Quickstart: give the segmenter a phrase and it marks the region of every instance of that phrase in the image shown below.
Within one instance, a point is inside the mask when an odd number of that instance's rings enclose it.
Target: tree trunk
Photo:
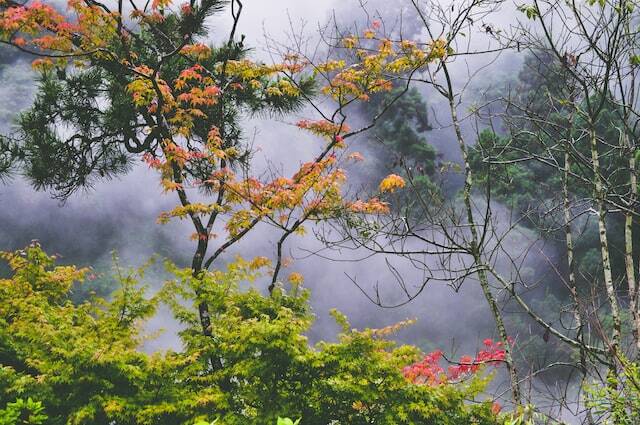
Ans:
[[[208,245],[207,240],[203,239],[209,235],[199,235],[196,251],[192,260],[192,273],[193,277],[197,277],[201,274],[203,270],[202,266]],[[208,305],[204,302],[199,302],[198,306],[200,322],[202,327],[203,334],[206,336],[211,336],[211,320]]]
[[[568,146],[566,146],[564,157],[563,192],[563,200],[565,239],[567,254],[568,280],[569,287],[572,298],[575,305],[574,318],[576,325],[577,332],[576,339],[583,344],[579,349],[580,355],[580,366],[584,381],[588,373],[586,360],[587,354],[584,345],[584,328],[586,320],[583,316],[583,309],[580,300],[576,281],[575,268],[574,248],[571,221],[572,223],[571,202],[569,192],[569,180],[570,176],[571,160]],[[586,423],[590,425],[595,423],[591,413],[591,409],[586,408]],[[567,145],[571,141],[571,134],[566,141]]]
[[[592,167],[594,183],[594,192],[597,210],[599,237],[603,270],[604,283],[613,321],[613,327],[610,344],[610,350],[613,357],[617,354],[620,346],[621,330],[621,323],[619,307],[616,295],[612,274],[610,255],[606,225],[606,194],[600,173],[600,161],[598,147],[597,137],[593,123],[591,123],[590,137],[591,151]]]
[[[640,314],[638,300],[638,286],[636,281],[635,264],[633,253],[633,211],[636,202],[638,189],[637,184],[635,153],[629,149],[629,174],[630,196],[625,213],[625,265],[627,282],[629,294],[629,309],[632,320],[632,332],[636,349],[636,356],[640,356]],[[624,138],[624,150],[629,147],[628,138],[625,131]]]
[[[511,383],[512,399],[517,406],[522,403],[517,371],[513,361],[511,344],[498,303],[491,290],[487,273],[483,266],[482,248],[479,244],[479,237],[475,222],[471,200],[471,193],[473,186],[473,179],[471,167],[469,161],[467,147],[460,126],[453,94],[450,91],[448,97],[451,115],[457,140],[461,151],[464,164],[465,179],[463,193],[463,198],[469,227],[471,234],[471,245],[470,250],[475,264],[478,268],[478,276],[481,287],[494,319],[501,340],[505,351],[505,361]]]
[[[621,333],[621,319],[612,274],[606,225],[606,194],[600,173],[600,163],[597,137],[595,129],[595,125],[592,120],[589,137],[590,136],[591,153],[594,188],[594,195],[596,203],[598,221],[599,237],[603,270],[604,283],[613,321],[613,328],[611,337],[609,341],[609,369],[607,382],[612,392],[618,391],[618,365],[617,356],[619,352]],[[614,411],[613,423],[622,423],[622,418],[618,418]]]

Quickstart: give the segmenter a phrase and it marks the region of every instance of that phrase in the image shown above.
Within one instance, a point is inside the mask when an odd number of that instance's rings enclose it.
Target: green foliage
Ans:
[[[602,8],[604,8],[606,4],[606,0],[587,0],[587,3],[591,6],[597,4]]]
[[[374,130],[376,138],[385,146],[389,148],[394,158],[390,168],[411,179],[415,190],[423,192],[437,190],[431,179],[435,172],[436,156],[436,149],[425,139],[424,132],[431,129],[429,122],[427,105],[419,91],[415,88],[411,88],[399,98],[395,100],[402,92],[403,88],[396,88],[390,92],[375,94],[366,105],[366,112],[371,117],[380,116]]]
[[[109,301],[96,298],[78,305],[71,301],[69,291],[75,281],[82,281],[87,271],[68,266],[59,266],[35,244],[20,252],[3,254],[14,272],[10,278],[0,281],[0,406],[29,397],[40,402],[44,410],[31,403],[19,409],[30,412],[34,422],[46,414],[48,424],[194,424],[216,418],[217,425],[287,423],[280,415],[284,412],[306,424],[434,424],[455,425],[499,423],[489,403],[478,398],[486,383],[485,378],[462,383],[433,386],[412,384],[403,377],[401,369],[422,356],[415,347],[399,346],[385,339],[380,330],[352,330],[342,316],[343,331],[336,342],[324,342],[312,348],[304,335],[312,323],[307,291],[276,289],[271,297],[265,297],[250,283],[260,278],[261,261],[236,260],[225,271],[205,272],[194,278],[191,271],[168,265],[175,278],[164,286],[157,297],[147,298],[138,281],[145,272],[115,269],[120,288]],[[140,326],[153,314],[160,299],[170,305],[176,319],[182,323],[182,350],[148,355],[137,350],[144,338]],[[211,336],[204,336],[191,304],[207,300],[212,320]]]
[[[149,360],[136,349],[141,342],[136,323],[140,319],[150,316],[154,310],[154,302],[145,300],[138,296],[130,285],[131,281],[122,281],[122,287],[110,302],[99,300],[74,306],[69,297],[69,291],[75,281],[82,280],[86,271],[69,266],[54,266],[54,260],[34,245],[21,252],[3,255],[14,272],[12,279],[0,280],[0,405],[18,397],[31,397],[42,402],[49,417],[47,424],[109,423],[108,400],[145,397],[141,383]]]
[[[532,405],[524,405],[526,406],[521,406],[514,412],[511,414],[505,416],[504,425],[535,425],[541,423],[546,423],[546,419],[544,415],[538,412],[536,408]]]
[[[401,94],[402,88],[396,88],[390,92],[374,95],[366,105],[370,116],[376,116],[382,114],[375,128],[376,135],[380,138],[383,143],[391,147],[394,152],[420,163],[425,163],[426,167],[425,174],[433,174],[434,168],[435,150],[426,140],[422,134],[430,128],[427,112],[427,106],[417,89],[411,88],[392,104],[390,103]]]
[[[41,402],[36,402],[29,398],[26,400],[19,398],[13,403],[8,403],[5,409],[0,409],[0,425],[37,425],[44,424],[47,418],[46,414],[44,414],[44,408]]]
[[[476,172],[476,181],[483,186],[487,186],[490,182],[493,195],[504,202],[520,211],[526,210],[536,199],[540,190],[540,183],[544,184],[544,179],[551,179],[553,175],[552,169],[534,164],[523,166],[518,163],[508,163],[502,154],[499,159],[505,160],[505,164],[491,165],[491,171],[487,170],[489,162],[496,159],[495,153],[501,151],[508,142],[507,138],[502,138],[489,130],[484,130],[480,135],[477,143],[471,153],[470,160],[472,167]]]
[[[12,150],[10,142],[4,137],[0,136],[0,179],[6,176],[10,171],[12,167],[14,161],[14,157],[11,153]]]
[[[593,173],[590,161],[590,141],[588,137],[588,124],[582,115],[577,113],[571,103],[571,78],[555,57],[549,53],[537,52],[526,57],[517,85],[517,94],[512,101],[515,106],[509,105],[507,109],[508,120],[511,131],[508,136],[502,136],[484,129],[470,154],[471,163],[479,182],[486,186],[490,182],[493,195],[514,208],[519,213],[526,212],[539,206],[549,199],[562,193],[562,167],[564,163],[566,140],[572,140],[570,152],[573,159],[569,184],[571,196],[575,198],[588,197],[593,194]],[[612,191],[609,196],[621,195],[628,190],[626,167],[627,158],[609,147],[620,145],[620,130],[624,126],[621,112],[610,102],[605,101],[594,127],[598,138],[602,178],[607,181]],[[592,103],[599,100],[599,95],[592,95]]]
[[[572,141],[570,149],[571,165],[568,186],[571,202],[593,198],[593,174],[587,121],[572,108],[582,106],[579,101],[572,106],[570,100],[571,78],[551,53],[535,52],[527,57],[519,78],[516,97],[513,101],[518,107],[506,108],[511,132],[507,135],[499,135],[489,130],[483,130],[470,154],[470,160],[477,182],[484,187],[490,186],[493,198],[506,204],[523,217],[523,225],[539,229],[546,238],[563,240],[563,209],[553,207],[562,204],[564,159],[567,139]],[[628,159],[622,150],[611,147],[620,147],[621,112],[610,102],[605,101],[595,126],[598,142],[602,178],[607,182],[608,197],[615,200],[622,199],[629,190]],[[577,266],[587,280],[599,274],[600,252],[597,223],[582,215],[571,224],[579,236],[575,240],[575,257]],[[609,239],[613,272],[620,277],[624,272],[624,245],[623,216],[614,214],[608,216]],[[594,95],[590,101],[596,102],[600,96]]]
[[[535,19],[539,17],[539,13],[538,9],[535,5],[531,5],[526,4],[518,6],[518,11],[519,11],[525,14],[528,19]]]
[[[624,357],[620,359],[622,365],[621,373],[615,376],[609,374],[607,380],[610,385],[606,385],[595,384],[586,386],[587,402],[587,406],[593,409],[594,413],[606,419],[613,420],[615,424],[626,425],[630,425],[640,423],[640,365]]]
[[[126,98],[125,83],[96,68],[72,73],[46,72],[41,76],[37,94],[32,107],[20,115],[18,123],[20,127],[26,172],[37,188],[52,188],[62,196],[66,196],[79,187],[91,184],[93,176],[108,177],[128,171],[131,158],[127,146],[135,120],[135,112],[130,100]],[[60,133],[60,125],[72,130],[63,137]],[[112,97],[105,102],[101,93],[110,93]]]
[[[17,111],[28,105],[24,104],[30,99],[33,89],[32,74],[28,65],[19,60],[20,56],[12,49],[4,45],[0,45],[0,78],[4,83],[0,88],[0,97],[2,100],[0,103],[0,131],[5,133],[9,127],[10,122]],[[16,161],[21,155],[19,147],[15,140],[7,135],[0,135],[0,184],[8,176],[12,174]]]

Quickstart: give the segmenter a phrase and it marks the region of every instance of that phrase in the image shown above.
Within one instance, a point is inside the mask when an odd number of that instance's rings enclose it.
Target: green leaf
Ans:
[[[516,8],[521,12],[524,13],[528,19],[535,19],[540,16],[537,7],[534,5],[521,5]]]

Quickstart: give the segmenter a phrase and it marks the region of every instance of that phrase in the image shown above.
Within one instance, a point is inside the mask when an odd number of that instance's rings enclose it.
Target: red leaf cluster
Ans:
[[[443,358],[443,353],[439,350],[434,351],[426,355],[421,361],[408,366],[403,369],[404,376],[410,381],[415,384],[439,385],[459,381],[464,378],[477,373],[484,365],[492,364],[496,366],[505,360],[505,351],[502,342],[495,342],[491,339],[485,339],[483,342],[484,348],[478,351],[475,357],[466,355],[460,357],[458,361],[448,366],[446,370],[440,365]]]

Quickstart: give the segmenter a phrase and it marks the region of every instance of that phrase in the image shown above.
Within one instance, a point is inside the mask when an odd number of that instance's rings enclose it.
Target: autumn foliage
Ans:
[[[501,342],[495,342],[489,338],[483,341],[484,348],[478,351],[475,357],[465,355],[460,357],[458,361],[451,364],[446,369],[441,366],[443,358],[443,352],[438,350],[427,354],[421,361],[408,366],[403,369],[404,376],[412,382],[417,384],[438,385],[459,381],[472,375],[489,365],[498,366],[504,361],[505,353]]]

